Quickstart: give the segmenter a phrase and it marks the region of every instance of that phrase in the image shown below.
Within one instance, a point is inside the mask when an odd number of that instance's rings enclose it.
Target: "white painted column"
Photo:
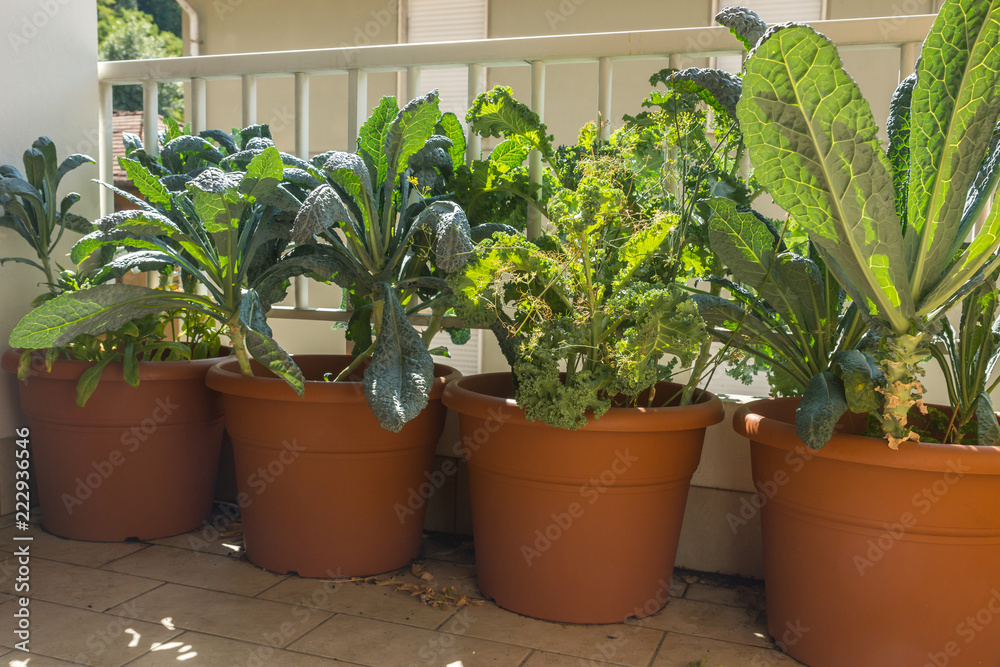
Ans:
[[[544,123],[545,89],[545,63],[541,61],[531,61],[531,108]],[[535,206],[529,205],[527,216],[526,234],[529,239],[536,238],[541,235],[541,211]],[[541,184],[543,179],[543,167],[541,153],[537,150],[532,150],[529,155],[529,179],[534,184]]]
[[[242,90],[242,128],[257,124],[257,81],[255,76],[247,74],[241,76]]]

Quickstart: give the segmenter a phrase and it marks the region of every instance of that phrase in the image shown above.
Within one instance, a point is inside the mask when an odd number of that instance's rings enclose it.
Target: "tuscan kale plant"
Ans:
[[[140,208],[112,213],[94,223],[94,230],[75,243],[70,257],[79,264],[104,247],[123,251],[102,265],[102,270],[119,275],[133,269],[146,271],[178,266],[208,292],[163,290],[118,283],[98,284],[63,293],[27,314],[11,332],[10,345],[28,349],[57,348],[81,341],[93,340],[112,331],[110,339],[148,322],[146,315],[191,313],[224,326],[243,371],[249,375],[251,356],[285,379],[300,394],[303,387],[302,373],[274,340],[264,318],[265,306],[281,298],[289,275],[330,266],[322,248],[286,251],[292,221],[273,206],[261,203],[272,195],[283,179],[282,159],[277,149],[269,145],[249,160],[245,171],[228,172],[209,166],[185,182],[183,190],[171,191],[141,163],[123,161],[143,199],[128,196]],[[129,382],[138,382],[130,349],[125,357]],[[118,352],[112,342],[104,349]]]
[[[43,136],[38,138],[23,154],[24,174],[12,165],[0,165],[0,205],[3,209],[0,226],[13,230],[31,246],[35,253],[35,259],[15,257],[0,258],[0,264],[10,261],[26,264],[41,270],[44,274],[49,293],[39,298],[43,300],[57,293],[59,266],[53,262],[52,254],[67,228],[80,234],[90,231],[91,225],[87,219],[70,212],[70,208],[80,200],[79,193],[69,193],[56,205],[58,188],[65,175],[82,164],[95,162],[87,155],[73,154],[59,163],[55,146],[51,139]]]
[[[332,279],[343,288],[353,308],[346,335],[353,344],[353,361],[334,378],[342,381],[363,367],[365,397],[384,428],[397,432],[426,406],[435,371],[427,347],[450,305],[445,275],[462,267],[473,254],[469,225],[462,208],[452,201],[444,186],[464,159],[464,140],[460,124],[453,114],[440,114],[436,90],[399,108],[394,98],[385,96],[360,130],[357,153],[331,152],[323,155],[323,182],[309,192],[296,216],[292,232],[292,241],[322,250],[332,259]],[[421,310],[429,310],[432,319],[423,334],[417,332],[407,318]]]
[[[801,395],[814,377],[830,369],[837,378],[828,379],[833,384],[851,379],[856,366],[869,380],[873,359],[857,350],[866,329],[857,306],[845,304],[845,296],[836,280],[808,243],[806,255],[798,254],[787,245],[782,230],[756,211],[738,208],[733,200],[718,198],[709,202],[712,212],[708,225],[711,248],[733,279],[711,278],[714,285],[728,289],[728,299],[717,294],[695,294],[693,298],[716,339],[760,361],[775,395]],[[851,406],[861,412],[877,408],[873,403],[877,397],[873,390],[850,398],[867,400],[868,404]]]
[[[756,45],[746,62],[742,96],[737,112],[757,178],[810,237],[822,261],[860,310],[866,324],[879,336],[873,369],[866,381],[842,382],[829,370],[811,379],[797,417],[800,435],[814,448],[826,442],[840,416],[873,390],[879,395],[881,427],[891,447],[919,438],[907,419],[912,408],[923,410],[922,364],[932,353],[941,318],[1000,265],[1000,207],[994,205],[978,233],[973,226],[996,182],[996,144],[991,142],[1000,112],[1000,0],[945,0],[926,40],[915,73],[903,81],[892,98],[888,151],[882,152],[869,106],[843,66],[835,46],[808,26],[791,24],[771,28]]]

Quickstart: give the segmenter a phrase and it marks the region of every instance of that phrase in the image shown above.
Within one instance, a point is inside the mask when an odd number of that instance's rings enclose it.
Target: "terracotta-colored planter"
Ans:
[[[125,382],[120,364],[105,367],[100,383],[84,408],[76,405],[76,381],[91,363],[59,359],[47,373],[40,357],[28,380],[18,383],[22,408],[27,416],[43,526],[51,533],[72,539],[96,541],[120,541],[130,538],[146,540],[184,533],[199,527],[211,511],[223,426],[223,418],[217,394],[205,388],[205,373],[220,359],[168,362],[139,362],[140,385],[135,389]],[[9,349],[2,357],[2,368],[15,374],[20,353]]]
[[[1000,667],[1000,448],[907,443],[892,452],[883,440],[840,432],[819,451],[809,450],[794,434],[794,412],[799,399],[771,399],[742,405],[733,418],[736,430],[750,438],[755,483],[761,494],[766,597],[769,632],[787,653],[813,667],[885,667],[891,665],[923,667]]]
[[[435,382],[427,407],[397,434],[382,429],[367,405],[360,382],[326,382],[321,379],[326,372],[337,373],[351,361],[348,355],[293,355],[308,381],[301,399],[281,380],[257,367],[258,378],[241,375],[235,359],[221,363],[208,374],[208,385],[222,393],[227,429],[233,441],[246,553],[251,562],[274,572],[295,572],[304,577],[366,576],[403,567],[418,554],[426,501],[418,492],[432,463],[434,449],[443,428],[445,412],[440,399],[445,382],[460,375],[456,370],[437,364]],[[411,501],[414,493],[422,502]]]
[[[662,609],[667,599],[690,480],[700,460],[705,428],[724,419],[723,406],[717,397],[706,393],[700,402],[689,407],[617,408],[575,432],[528,421],[514,400],[510,373],[476,375],[447,385],[443,402],[459,414],[465,453],[468,461],[478,584],[482,593],[504,608],[533,617],[562,622],[589,623],[619,622],[630,616],[644,617]],[[670,396],[680,387],[665,383],[658,386],[657,396]]]

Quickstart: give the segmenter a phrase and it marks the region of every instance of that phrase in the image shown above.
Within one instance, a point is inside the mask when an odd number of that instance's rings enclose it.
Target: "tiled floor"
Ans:
[[[663,667],[738,667],[800,664],[770,647],[763,620],[761,586],[688,572],[675,572],[670,604],[656,616],[615,625],[585,626],[552,623],[521,617],[478,598],[471,544],[455,536],[426,537],[420,562],[430,578],[417,567],[378,578],[380,583],[323,581],[269,573],[247,562],[239,550],[239,533],[231,527],[221,536],[212,528],[148,543],[96,543],[62,540],[31,526],[31,654],[13,650],[18,566],[12,554],[14,530],[10,516],[0,521],[0,560],[0,647],[0,666],[35,667],[81,664],[104,667],[173,665],[311,667],[336,664],[366,665],[374,667],[476,667],[480,665],[553,667],[621,665]],[[454,587],[453,600],[466,596],[473,604],[431,606],[410,594],[415,586]]]

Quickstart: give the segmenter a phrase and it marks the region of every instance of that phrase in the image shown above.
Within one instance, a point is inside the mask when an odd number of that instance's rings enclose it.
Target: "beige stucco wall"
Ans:
[[[0,24],[3,28],[0,46],[0,64],[6,93],[0,100],[0,118],[4,119],[0,139],[0,164],[13,164],[23,171],[22,154],[39,135],[47,135],[55,142],[60,160],[74,152],[97,155],[96,9],[95,0],[5,0],[0,6]],[[20,264],[8,263],[0,268],[0,349],[5,349],[9,334],[16,323],[28,310],[31,299],[46,290],[39,283],[43,274],[36,269]],[[27,424],[19,408],[15,378],[7,373],[0,373],[0,513],[13,512],[13,494],[6,482],[14,476],[8,473],[14,459],[11,447],[14,429]],[[97,186],[88,181],[97,176],[96,165],[85,165],[66,177],[59,193],[60,198],[75,190],[84,197],[72,210],[84,216],[97,216]],[[34,256],[33,251],[18,235],[8,229],[0,229],[0,256]],[[71,244],[69,232],[56,253],[59,262],[69,264],[63,257]]]

